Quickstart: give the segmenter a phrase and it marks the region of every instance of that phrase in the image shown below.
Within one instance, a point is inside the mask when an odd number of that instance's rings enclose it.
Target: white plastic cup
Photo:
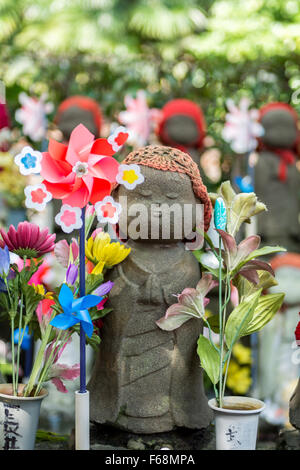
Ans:
[[[38,397],[32,397],[12,396],[12,384],[0,384],[0,450],[33,450],[35,445],[36,433],[38,425],[40,413],[41,402],[48,394],[47,389],[42,389]],[[18,389],[21,390],[25,385],[21,384]]]
[[[237,406],[238,404],[252,406],[256,408],[244,410],[220,408],[217,405],[216,399],[209,400],[208,405],[214,411],[216,440],[216,450],[255,450],[256,446],[259,416],[265,407],[265,404],[260,400],[248,397],[233,396],[224,398],[224,406]]]

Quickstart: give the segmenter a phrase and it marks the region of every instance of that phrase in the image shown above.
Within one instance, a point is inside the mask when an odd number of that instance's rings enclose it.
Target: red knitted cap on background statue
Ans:
[[[0,130],[3,128],[10,128],[10,120],[8,111],[6,105],[2,103],[0,103]]]
[[[298,127],[299,125],[299,119],[297,113],[293,107],[286,103],[280,102],[273,102],[263,106],[260,110],[260,120],[265,130],[264,136],[260,139],[259,150],[269,150],[275,154],[280,158],[280,162],[278,170],[278,179],[283,182],[286,181],[287,173],[287,165],[291,165],[295,164],[299,154],[300,132]]]
[[[77,125],[82,124],[98,139],[100,136],[102,121],[102,115],[100,107],[96,101],[90,97],[75,95],[64,100],[59,107],[55,118],[55,122],[63,134],[65,140],[68,141],[72,131]]]
[[[163,107],[162,112],[161,120],[156,132],[161,142],[166,145],[177,148],[188,153],[188,148],[201,148],[206,134],[206,126],[204,116],[200,107],[192,101],[185,99],[176,99],[169,102]]]

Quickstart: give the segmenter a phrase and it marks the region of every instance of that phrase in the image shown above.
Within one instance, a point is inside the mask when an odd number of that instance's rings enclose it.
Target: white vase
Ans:
[[[38,397],[32,397],[12,396],[12,384],[0,384],[0,450],[33,450],[34,448],[37,428],[39,419],[41,402],[48,394],[47,390],[42,389]],[[25,385],[20,385],[19,390],[23,389]]]
[[[208,405],[214,411],[216,440],[216,450],[255,450],[256,446],[259,417],[265,406],[263,402],[257,399],[246,397],[233,396],[231,397],[225,397],[223,405],[227,408],[219,408],[215,399],[209,400]],[[240,406],[246,409],[236,409]]]

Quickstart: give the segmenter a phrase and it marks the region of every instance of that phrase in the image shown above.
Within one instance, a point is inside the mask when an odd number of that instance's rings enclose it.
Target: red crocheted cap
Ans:
[[[86,96],[74,95],[64,100],[60,105],[58,109],[57,114],[55,118],[56,123],[59,119],[61,113],[62,113],[71,107],[76,106],[83,109],[91,112],[94,118],[94,121],[97,128],[100,131],[102,120],[102,115],[101,110],[97,102],[91,98]]]
[[[193,102],[189,100],[185,99],[176,99],[172,100],[165,105],[162,110],[161,119],[156,131],[162,142],[167,145],[178,148],[182,148],[178,143],[172,140],[166,131],[165,125],[167,120],[171,117],[177,115],[184,115],[192,118],[195,122],[198,128],[199,132],[199,136],[197,141],[191,145],[198,148],[202,147],[204,138],[206,133],[206,126],[204,116],[200,107]]]
[[[267,113],[277,109],[281,109],[286,111],[290,113],[294,119],[298,130],[297,136],[293,149],[297,156],[298,157],[300,157],[300,138],[299,121],[299,117],[296,111],[292,106],[287,103],[281,102],[272,102],[262,106],[259,111],[259,121],[263,120],[262,119]],[[264,146],[260,137],[258,140],[259,145],[259,149],[263,148]]]
[[[189,155],[176,148],[161,146],[151,145],[139,149],[132,152],[123,160],[122,164],[131,164],[133,163],[150,167],[158,170],[176,172],[181,174],[185,174],[190,178],[195,196],[199,199],[204,206],[204,230],[207,231],[209,227],[212,215],[212,205],[205,185],[203,184],[197,164],[192,159]],[[116,188],[118,184],[113,187]]]
[[[10,128],[10,120],[7,108],[5,104],[1,103],[0,104],[0,129],[7,127]]]
[[[261,120],[264,115],[270,111],[272,111],[276,109],[282,109],[289,112],[293,117],[296,123],[298,122],[298,115],[294,108],[290,105],[286,103],[280,102],[272,102],[262,106],[259,111],[259,119]]]

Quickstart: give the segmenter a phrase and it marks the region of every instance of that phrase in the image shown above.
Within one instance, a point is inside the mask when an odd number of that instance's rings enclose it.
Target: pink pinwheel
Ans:
[[[48,152],[44,152],[41,164],[41,174],[44,179],[43,183],[55,199],[61,199],[64,205],[68,205],[75,207],[83,208],[90,202],[93,204],[110,194],[111,186],[116,180],[119,164],[112,156],[116,152],[107,139],[95,139],[85,126],[79,124],[72,132],[68,145],[63,144],[50,139],[48,148]],[[122,142],[124,139],[124,133],[122,130]]]
[[[135,99],[131,95],[126,95],[124,100],[127,110],[119,113],[119,121],[126,126],[131,133],[131,139],[135,141],[138,146],[144,146],[148,141],[151,130],[154,124],[159,118],[161,112],[157,109],[149,109],[146,99],[146,94],[143,90],[139,90]]]
[[[54,244],[56,236],[55,234],[50,235],[47,228],[42,230],[35,224],[26,221],[18,224],[17,231],[12,224],[6,233],[4,229],[0,228],[0,233],[2,237],[4,244],[6,244],[9,250],[23,258],[38,258],[51,251],[54,249],[55,244]]]

